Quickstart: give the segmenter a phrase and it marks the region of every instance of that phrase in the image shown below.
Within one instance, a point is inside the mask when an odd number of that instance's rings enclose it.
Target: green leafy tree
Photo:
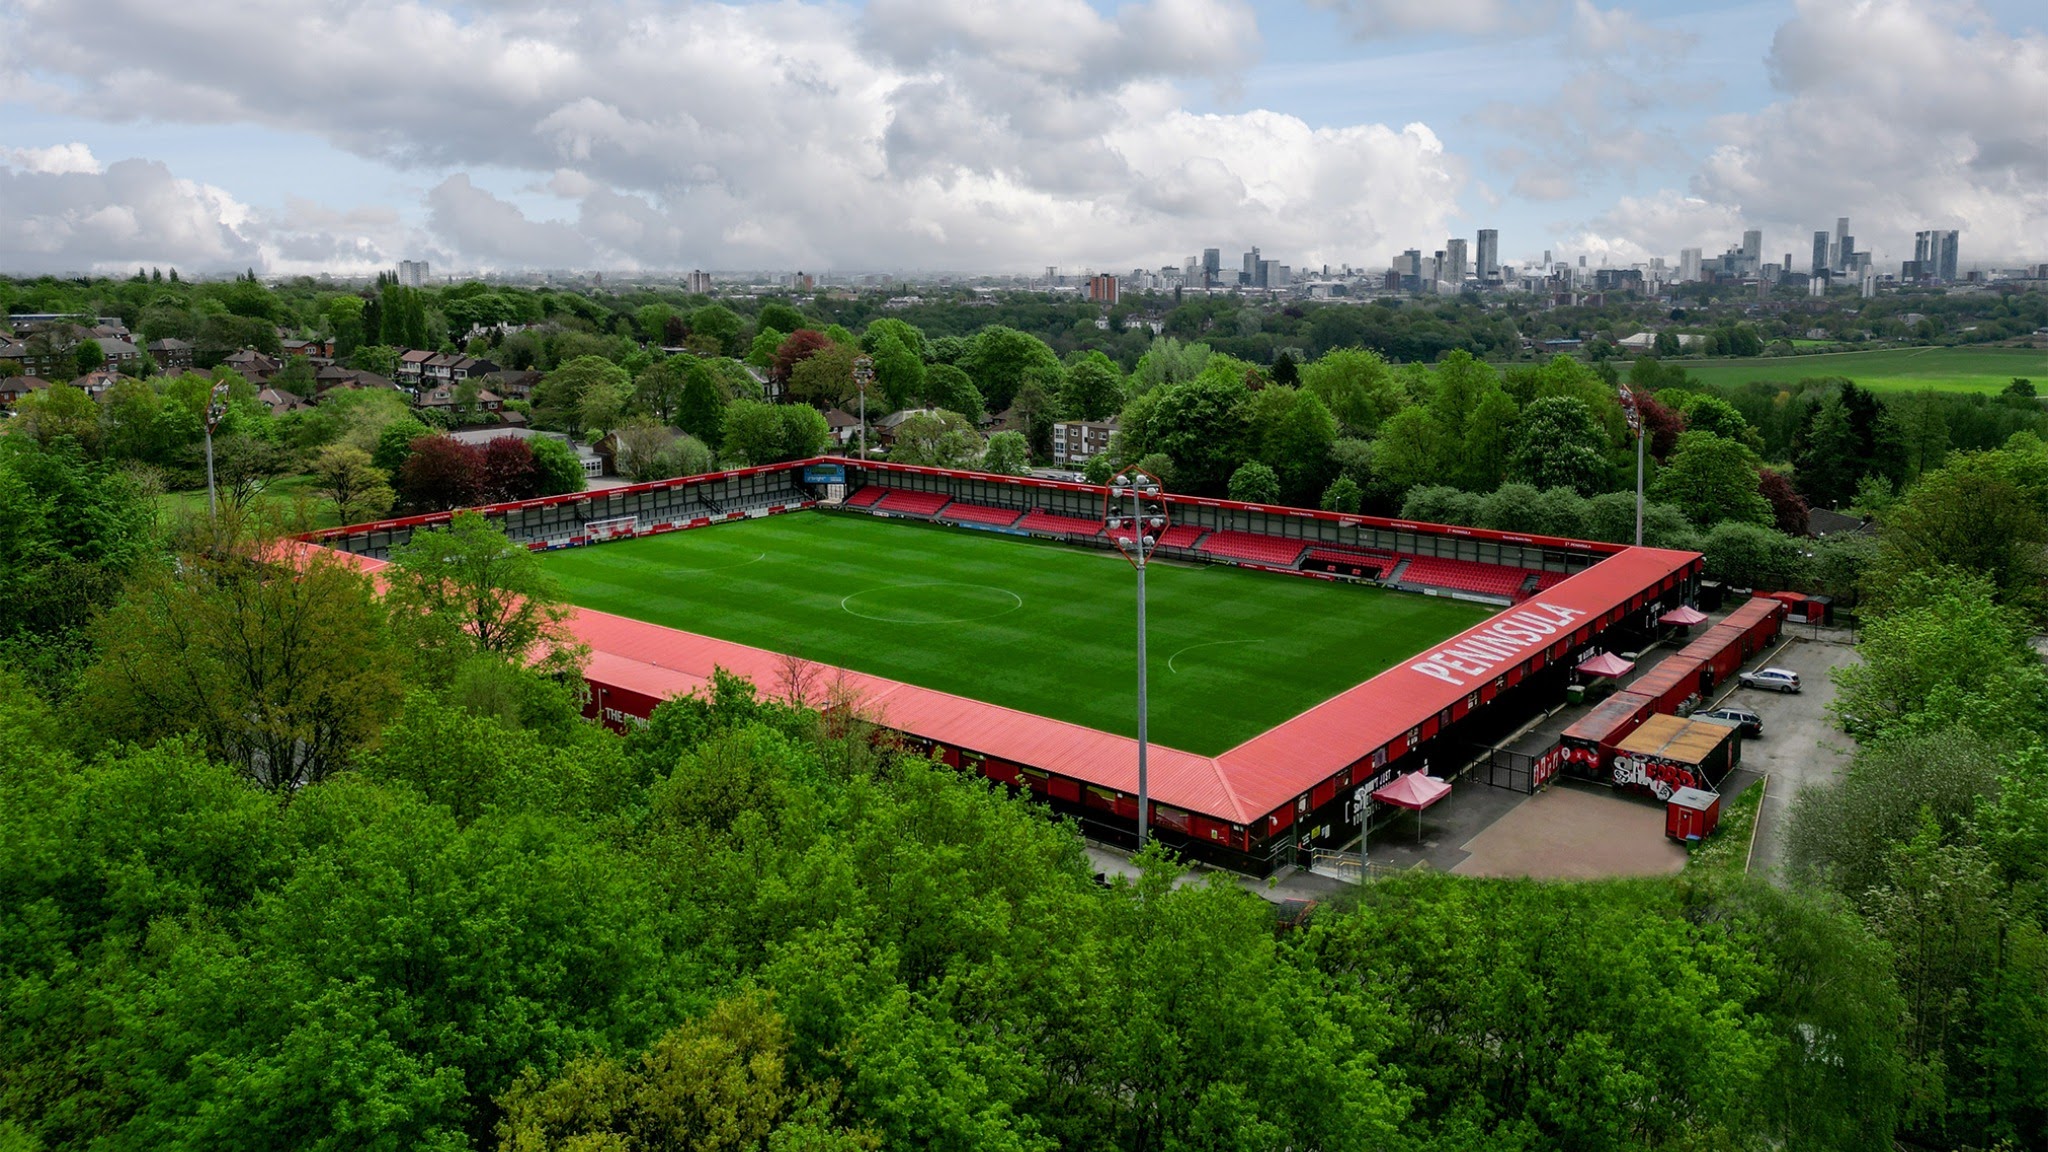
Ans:
[[[985,413],[983,398],[966,372],[949,364],[939,363],[928,367],[925,384],[925,399],[929,406],[959,413],[978,424]]]
[[[1226,489],[1229,476],[1246,457],[1247,432],[1244,403],[1248,393],[1237,364],[1216,357],[1198,379],[1164,385],[1126,408],[1120,425],[1130,453],[1142,456],[1157,452],[1171,458],[1180,491],[1219,496]]]
[[[982,452],[982,438],[960,414],[942,411],[912,414],[898,425],[890,455],[891,462],[946,468],[963,467]]]
[[[1319,505],[1322,510],[1346,513],[1358,513],[1362,505],[1363,491],[1359,485],[1347,475],[1340,475],[1323,493]]]
[[[1029,471],[1030,465],[1029,447],[1022,433],[1011,430],[994,433],[988,439],[981,464],[982,471],[1006,475],[1024,475]]]
[[[1729,521],[1715,526],[1699,543],[1709,576],[1736,587],[1769,589],[1799,586],[1805,579],[1806,559],[1800,542],[1772,529],[1749,523]]]
[[[1576,398],[1555,396],[1535,400],[1524,409],[1508,468],[1509,476],[1544,488],[1564,486],[1585,495],[1601,490],[1610,472],[1604,457],[1605,439],[1585,404]]]
[[[1372,443],[1372,469],[1375,481],[1392,498],[1397,500],[1412,488],[1440,480],[1439,461],[1446,455],[1450,441],[1436,415],[1428,407],[1414,406],[1397,412],[1382,424],[1380,436]]]
[[[406,650],[390,630],[370,579],[337,561],[266,542],[232,548],[226,555],[186,556],[182,576],[156,571],[140,581],[96,629],[101,658],[87,672],[82,693],[101,737],[147,742],[187,733],[261,786],[281,793],[319,781],[347,766],[395,711],[402,692]]]
[[[535,388],[533,398],[535,418],[549,426],[575,434],[583,427],[585,397],[592,395],[599,397],[600,415],[623,408],[623,400],[614,406],[611,399],[630,395],[633,380],[624,368],[601,356],[585,355],[573,359],[548,373]]]
[[[1688,431],[1679,438],[1678,447],[1667,467],[1658,474],[1651,493],[1659,500],[1675,505],[1703,529],[1725,522],[1767,525],[1776,522],[1771,504],[1759,491],[1759,466],[1755,453],[1742,443],[1705,431]]]
[[[1123,378],[1115,363],[1099,351],[1091,351],[1071,360],[1065,368],[1065,378],[1060,389],[1060,407],[1069,418],[1093,421],[1104,420],[1116,413],[1123,402]]]
[[[544,496],[584,491],[587,486],[588,477],[581,459],[573,448],[561,440],[548,436],[537,436],[528,441],[533,460],[537,491],[536,495]]]
[[[1257,461],[1248,461],[1237,469],[1230,477],[1227,495],[1233,500],[1251,503],[1266,504],[1277,503],[1280,495],[1280,482],[1273,469]]]
[[[338,522],[347,525],[377,518],[389,511],[395,499],[386,474],[375,467],[369,453],[350,445],[336,444],[325,447],[313,461],[310,470],[320,491],[334,506]]]
[[[635,411],[648,414],[665,423],[675,422],[688,376],[693,367],[702,370],[702,361],[693,356],[667,356],[654,361],[633,377],[630,408]]]
[[[410,540],[394,549],[387,573],[395,619],[445,675],[469,656],[479,653],[526,660],[541,668],[573,668],[580,660],[579,648],[565,624],[569,612],[560,588],[529,549],[512,541],[479,512],[458,512],[446,527],[415,532]]]
[[[2033,611],[2043,604],[2044,547],[2048,547],[2048,526],[2038,488],[2030,479],[2031,457],[2022,452],[1961,453],[1945,466],[1928,474],[1884,514],[1878,555],[1869,572],[1865,597],[1882,609],[1910,574],[1948,567],[1984,576],[1999,601]]]
[[[757,329],[772,329],[786,333],[791,333],[811,325],[799,310],[779,301],[771,301],[763,305],[757,319]]]
[[[708,366],[701,361],[692,361],[685,368],[673,418],[673,424],[710,445],[720,443],[724,414],[728,400]]]
[[[912,406],[925,397],[927,368],[924,360],[914,348],[904,343],[894,331],[885,329],[877,333],[875,326],[871,326],[863,344],[871,359],[875,380],[885,401],[893,411]]]
[[[835,407],[843,406],[854,393],[855,385],[854,379],[855,361],[860,353],[855,345],[834,343],[816,351],[794,365],[789,374],[789,392],[796,399],[816,406]]]
[[[1007,410],[1022,387],[1028,382],[1036,383],[1048,395],[1057,394],[1062,381],[1062,373],[1057,357],[1043,341],[1026,333],[1000,325],[983,327],[974,337],[971,347],[957,366],[967,373],[987,406],[998,413]]]
[[[1906,576],[1889,597],[1889,610],[1865,623],[1858,649],[1861,662],[1837,670],[1838,696],[1832,708],[1860,733],[1882,736],[1963,726],[1988,738],[2048,731],[2048,674],[2031,644],[2032,630],[2025,612],[1998,604],[1986,578],[1940,571]]]

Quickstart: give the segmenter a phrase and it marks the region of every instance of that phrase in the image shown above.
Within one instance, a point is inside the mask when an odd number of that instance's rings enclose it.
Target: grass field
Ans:
[[[1126,735],[1134,735],[1134,573],[1119,555],[908,521],[807,512],[546,554],[543,562],[579,605],[853,669]],[[1197,755],[1217,754],[1490,615],[1494,610],[1467,602],[1226,568],[1154,564],[1147,571],[1151,738]]]
[[[2048,350],[1996,347],[1945,348],[1933,347],[1816,354],[1787,357],[1676,361],[1686,372],[1711,385],[1738,385],[1755,381],[1792,383],[1805,378],[1843,377],[1876,391],[1913,391],[1928,390],[1999,393],[2016,377],[2029,378],[2039,387],[2048,390]]]

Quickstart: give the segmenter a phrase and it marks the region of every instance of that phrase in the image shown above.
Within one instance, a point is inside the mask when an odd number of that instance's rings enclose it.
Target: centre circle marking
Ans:
[[[864,590],[842,597],[840,607],[850,615],[877,622],[907,625],[924,625],[962,623],[991,619],[1020,609],[1024,605],[1021,596],[1006,588],[988,585],[952,582],[929,582],[888,585]],[[852,603],[862,597],[885,592],[918,589],[940,589],[945,588],[974,589],[997,593],[1007,597],[1011,602],[992,611],[963,616],[923,619],[883,615],[860,611]]]

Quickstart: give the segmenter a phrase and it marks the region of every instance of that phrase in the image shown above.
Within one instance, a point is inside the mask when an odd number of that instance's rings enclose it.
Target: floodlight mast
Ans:
[[[227,412],[227,399],[230,386],[225,380],[214,385],[210,392],[209,403],[204,419],[204,425],[210,519],[217,519],[217,509],[213,441],[213,433]]]
[[[869,356],[863,355],[855,360],[853,373],[859,396],[859,429],[860,457],[864,464],[867,459],[865,404],[868,389],[874,378],[873,361]]]
[[[1137,719],[1138,850],[1143,851],[1149,831],[1147,651],[1145,567],[1168,525],[1169,515],[1161,482],[1149,474],[1133,467],[1113,476],[1105,496],[1105,523],[1115,545],[1136,571]]]

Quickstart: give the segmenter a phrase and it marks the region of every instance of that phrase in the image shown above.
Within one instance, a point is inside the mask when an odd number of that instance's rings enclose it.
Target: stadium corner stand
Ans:
[[[1695,592],[1702,565],[1698,554],[1172,495],[1175,538],[1162,548],[1188,560],[1226,563],[1318,579],[1358,579],[1497,605],[1499,614],[1212,758],[1153,745],[1148,772],[1155,835],[1188,855],[1256,875],[1294,861],[1301,846],[1335,846],[1348,838],[1365,796],[1403,771],[1427,766],[1432,750],[1448,768],[1451,751],[1516,712],[1506,701],[1547,702],[1559,696],[1579,653],[1590,646],[1628,647],[1653,632],[1656,617]],[[1053,537],[1081,547],[1110,547],[1101,529],[1102,488],[1064,482],[821,458],[480,508],[512,536],[535,549],[707,526],[729,520],[828,506],[854,513],[936,520],[970,530]],[[1134,739],[850,670],[842,681],[887,728],[949,765],[1033,794],[1105,838],[1129,840],[1137,818]],[[708,688],[715,667],[738,673],[770,693],[783,677],[782,657],[773,652],[587,609],[576,609],[569,626],[588,649],[589,714],[615,727],[644,721],[663,700]],[[302,539],[350,554],[351,563],[371,568],[415,530],[446,523],[450,512],[314,532]]]

